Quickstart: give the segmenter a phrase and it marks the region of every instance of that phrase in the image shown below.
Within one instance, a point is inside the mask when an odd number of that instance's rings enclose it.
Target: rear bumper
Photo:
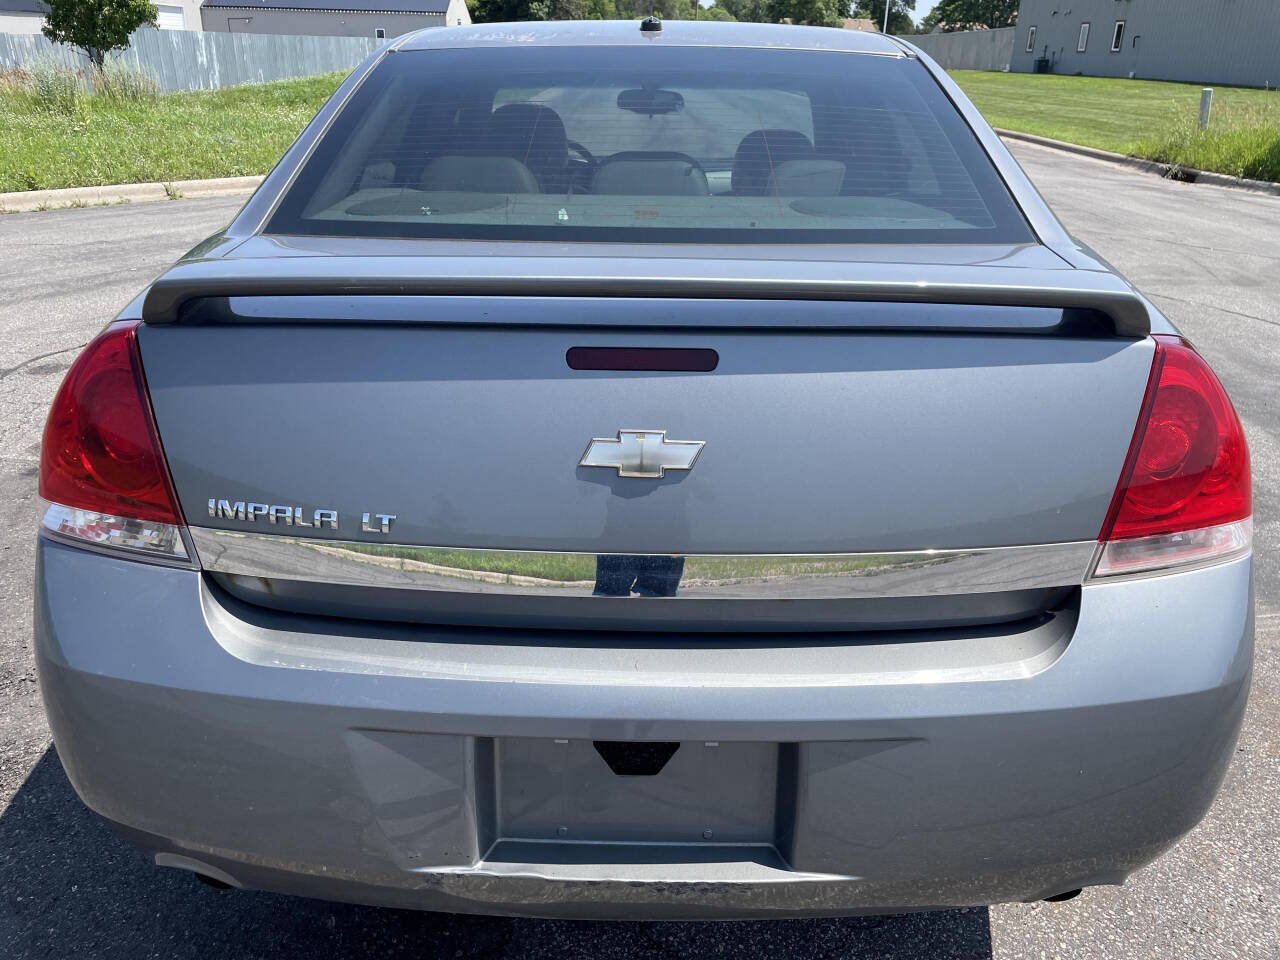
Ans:
[[[834,649],[756,638],[713,650],[703,640],[649,645],[633,636],[608,649],[573,647],[571,636],[523,638],[312,620],[241,607],[193,573],[118,560],[41,540],[34,621],[42,689],[61,760],[83,801],[167,864],[197,868],[253,888],[403,907],[544,916],[712,918],[885,912],[1038,898],[1089,884],[1117,882],[1158,855],[1204,816],[1226,768],[1245,707],[1253,634],[1250,558],[1183,574],[1084,587],[1078,615],[1022,633],[912,651],[903,643]],[[591,740],[678,741],[681,748],[658,777],[615,777],[595,754]],[[936,670],[920,667],[920,651],[936,658]]]

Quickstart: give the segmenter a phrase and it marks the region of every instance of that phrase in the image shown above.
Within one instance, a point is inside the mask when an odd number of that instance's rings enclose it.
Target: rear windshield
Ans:
[[[267,229],[274,233],[353,236],[621,242],[640,241],[735,243],[1013,243],[1031,240],[1029,229],[972,132],[922,65],[912,59],[829,52],[731,48],[618,46],[407,51],[386,55],[339,113],[288,191]]]

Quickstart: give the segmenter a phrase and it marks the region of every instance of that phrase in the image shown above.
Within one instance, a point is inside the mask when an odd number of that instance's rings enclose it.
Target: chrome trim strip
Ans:
[[[1077,585],[1084,581],[1094,557],[1095,541],[957,550],[831,554],[639,555],[480,549],[385,544],[292,537],[192,526],[189,531],[198,559],[206,571],[269,579],[457,593],[518,596],[597,597],[608,599],[648,592],[648,597],[737,600],[827,600],[969,594]],[[634,583],[629,594],[600,592],[616,582]]]

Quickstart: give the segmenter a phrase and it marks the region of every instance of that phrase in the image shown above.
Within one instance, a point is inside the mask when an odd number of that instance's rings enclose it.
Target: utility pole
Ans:
[[[889,11],[892,0],[885,0],[885,9],[882,33],[887,34],[887,24],[889,16]]]

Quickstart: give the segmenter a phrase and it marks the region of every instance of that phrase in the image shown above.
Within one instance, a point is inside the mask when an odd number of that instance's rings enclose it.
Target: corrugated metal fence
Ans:
[[[361,37],[287,36],[141,29],[133,35],[129,48],[113,53],[112,58],[132,63],[155,74],[162,90],[199,90],[307,76],[353,68],[375,48],[376,40]],[[43,57],[83,68],[86,58],[74,47],[53,43],[41,35],[0,34],[0,69],[20,67]]]
[[[902,38],[915,44],[946,69],[959,69],[997,71],[1008,70],[1012,59],[1016,27],[997,29],[909,36]]]

